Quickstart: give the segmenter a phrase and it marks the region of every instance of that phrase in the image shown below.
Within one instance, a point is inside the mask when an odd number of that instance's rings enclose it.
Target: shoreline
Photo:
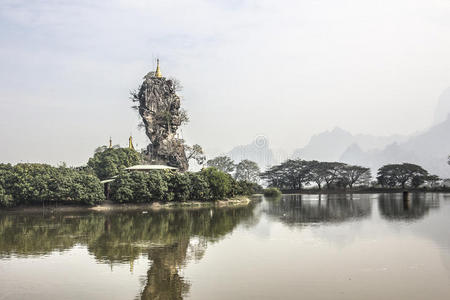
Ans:
[[[137,211],[141,210],[150,211],[181,209],[196,209],[216,207],[216,208],[235,207],[241,207],[249,205],[252,201],[251,196],[239,196],[232,198],[223,200],[209,201],[169,202],[163,203],[159,202],[145,203],[115,203],[111,201],[105,201],[104,203],[92,206],[82,205],[52,205],[42,207],[41,205],[20,206],[9,208],[0,208],[0,213],[7,213],[11,212],[18,213],[68,212],[100,212],[123,211]]]
[[[412,193],[450,193],[450,188],[442,189],[414,189],[407,188],[403,189],[376,189],[370,190],[372,189],[350,190],[325,190],[327,189],[319,190],[310,190],[306,189],[302,190],[281,190],[282,194],[287,194],[285,195],[294,194],[352,194],[372,194],[395,193],[401,193],[405,192]]]

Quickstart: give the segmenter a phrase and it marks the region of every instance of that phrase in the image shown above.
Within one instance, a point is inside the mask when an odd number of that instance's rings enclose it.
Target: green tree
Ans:
[[[430,183],[431,187],[435,187],[437,182],[441,180],[441,178],[439,176],[435,175],[430,175],[426,177],[426,182]]]
[[[97,176],[101,180],[110,178],[119,174],[120,170],[138,164],[142,162],[140,154],[136,151],[132,149],[126,148],[103,148],[96,152],[93,157],[89,159],[88,166],[92,168]]]
[[[341,170],[339,178],[344,187],[348,186],[353,189],[354,185],[357,185],[365,184],[367,185],[370,181],[371,176],[369,167],[367,168],[359,166],[354,166],[348,165],[344,167]]]
[[[205,163],[206,157],[204,154],[204,152],[201,146],[197,144],[196,144],[192,146],[185,145],[186,155],[188,161],[192,159],[196,161],[198,163],[196,164],[202,165]]]
[[[166,201],[169,188],[168,183],[168,177],[165,176],[164,171],[142,172],[131,172],[121,171],[115,180],[111,184],[111,199],[116,202],[123,203],[147,203],[155,201]]]
[[[294,159],[296,160],[289,159],[279,165],[274,166],[269,169],[261,174],[260,177],[266,181],[270,187],[276,187],[280,189],[294,189],[298,190],[309,184],[312,180],[311,170],[312,166],[311,162],[299,159]]]
[[[326,174],[323,178],[326,184],[328,190],[329,189],[330,189],[333,184],[336,184],[339,178],[342,169],[345,168],[346,164],[345,163],[335,162],[323,162],[324,166],[326,170]]]
[[[173,200],[176,201],[182,202],[190,200],[189,197],[190,197],[191,183],[189,175],[186,173],[174,172],[171,177],[170,180],[169,185],[169,189],[173,194],[174,195]]]
[[[321,189],[324,182],[326,182],[328,176],[330,175],[329,171],[329,167],[328,163],[324,162],[312,161],[311,163],[310,161],[311,173],[311,178],[317,185],[319,189]]]
[[[207,161],[207,166],[209,167],[213,167],[223,172],[230,173],[234,171],[236,166],[231,158],[227,156],[219,156],[215,158]]]
[[[198,173],[188,173],[190,177],[191,187],[190,193],[192,201],[193,200],[202,201],[206,201],[211,199],[211,191],[208,183],[202,175]]]
[[[204,169],[200,172],[201,176],[208,182],[211,192],[211,199],[214,200],[224,199],[229,196],[232,188],[232,178],[228,174],[213,167],[209,167]]]
[[[238,180],[252,182],[258,183],[259,177],[260,170],[256,162],[255,162],[248,160],[242,160],[242,161],[238,163],[236,167],[235,178]]]
[[[7,201],[8,206],[14,205],[25,204],[54,203],[80,203],[92,205],[100,202],[104,200],[103,188],[98,178],[91,173],[63,166],[59,167],[53,167],[49,165],[41,164],[28,164],[18,164],[13,167],[4,168],[0,167],[0,184],[4,191],[6,197],[3,206]]]
[[[408,185],[414,186],[418,186],[426,180],[429,175],[427,171],[418,165],[407,163],[401,164],[390,164],[382,166],[378,171],[377,176],[377,181],[383,186],[388,186],[392,187],[396,186],[400,186],[404,188]]]

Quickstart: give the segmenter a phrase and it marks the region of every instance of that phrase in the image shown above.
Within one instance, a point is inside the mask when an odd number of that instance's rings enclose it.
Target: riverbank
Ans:
[[[111,201],[106,201],[101,204],[93,206],[79,205],[47,205],[43,206],[39,205],[27,206],[23,205],[11,208],[0,208],[0,213],[7,212],[22,212],[26,213],[41,212],[76,212],[95,211],[99,212],[112,211],[134,211],[138,210],[147,211],[156,211],[166,209],[196,209],[212,207],[241,207],[249,205],[252,201],[251,197],[243,196],[238,196],[233,198],[214,201],[210,201],[168,202],[164,203],[160,202],[144,203],[115,203]]]
[[[415,192],[416,193],[424,192],[429,193],[450,193],[450,188],[445,188],[439,187],[441,188],[407,188],[403,189],[399,188],[391,189],[393,188],[366,188],[344,189],[313,189],[291,190],[281,190],[283,194],[366,194],[389,193],[402,193],[406,191],[411,193]]]

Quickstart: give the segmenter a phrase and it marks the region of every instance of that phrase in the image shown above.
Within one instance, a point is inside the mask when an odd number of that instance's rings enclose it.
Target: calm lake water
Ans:
[[[127,212],[68,214],[38,214],[0,213],[0,299],[338,299],[450,299],[450,194],[412,194],[405,201],[400,194],[372,194],[368,195],[286,195],[276,200],[262,199],[248,207],[150,212]]]

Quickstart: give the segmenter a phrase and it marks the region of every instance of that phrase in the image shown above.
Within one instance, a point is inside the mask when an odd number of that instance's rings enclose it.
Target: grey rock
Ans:
[[[160,78],[156,77],[154,72],[149,72],[144,78],[142,85],[140,87],[135,100],[139,102],[138,110],[144,124],[146,134],[149,138],[151,143],[147,147],[147,155],[150,162],[156,164],[166,164],[170,166],[176,167],[181,171],[185,171],[189,167],[184,148],[184,140],[177,138],[176,132],[183,122],[186,117],[184,112],[180,108],[180,97],[176,94],[174,83],[170,80],[163,77]]]

